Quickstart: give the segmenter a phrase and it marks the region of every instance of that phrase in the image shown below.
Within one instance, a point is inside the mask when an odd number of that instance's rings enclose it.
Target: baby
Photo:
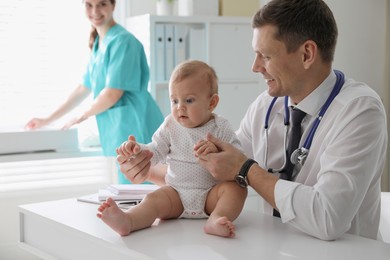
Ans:
[[[201,144],[196,152],[204,154],[217,152],[217,148],[211,143],[204,140],[208,133],[212,134],[222,140],[240,148],[239,142],[229,122],[225,119],[213,113],[219,101],[217,76],[213,68],[203,62],[192,60],[178,65],[173,72],[169,84],[169,92],[171,103],[171,112],[154,135],[151,143],[143,145],[129,139],[116,150],[118,154],[131,158],[144,149],[153,151],[152,165],[162,162],[168,164],[168,171],[165,179],[166,185],[147,195],[140,204],[125,211],[120,210],[113,199],[109,199],[99,207],[97,216],[113,229],[121,235],[125,236],[134,231],[150,227],[157,218],[163,219],[182,218],[208,218],[203,230],[209,234],[225,237],[235,237],[235,227],[232,222],[237,218],[242,210],[248,191],[233,182],[218,182],[204,167],[197,163],[197,159],[194,155],[194,144]]]

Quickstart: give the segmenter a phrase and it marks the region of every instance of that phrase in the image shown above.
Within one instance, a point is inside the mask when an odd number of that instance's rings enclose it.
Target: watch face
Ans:
[[[240,175],[236,175],[235,178],[236,181],[241,187],[246,188],[248,186],[248,182],[247,182],[246,178]]]

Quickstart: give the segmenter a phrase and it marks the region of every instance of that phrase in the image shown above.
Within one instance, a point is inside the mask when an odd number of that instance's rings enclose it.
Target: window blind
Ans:
[[[48,160],[41,160],[14,162],[0,163],[0,197],[13,192],[21,192],[26,191],[58,188],[63,187],[71,187],[83,185],[104,185],[112,182],[112,177],[116,170],[115,162],[112,158],[98,157],[82,157],[80,158],[54,159]]]

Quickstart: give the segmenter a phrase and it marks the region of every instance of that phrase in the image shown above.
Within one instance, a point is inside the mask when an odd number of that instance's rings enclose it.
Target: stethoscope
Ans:
[[[303,166],[305,162],[307,157],[316,131],[325,113],[335,98],[339,93],[344,83],[344,74],[340,71],[334,69],[337,79],[332,91],[318,114],[302,147],[296,149],[291,155],[290,161],[294,164],[299,164]],[[285,128],[283,140],[284,146],[284,154],[283,163],[282,167],[276,169],[272,168],[268,168],[267,158],[268,154],[268,136],[269,120],[271,112],[276,101],[279,97],[274,97],[271,102],[266,114],[264,127],[265,129],[265,136],[266,142],[264,163],[266,168],[268,172],[275,173],[279,173],[285,168],[287,161],[287,153],[285,152],[287,149],[287,137],[289,128],[290,120],[290,113],[288,103],[288,96],[284,96],[284,124]]]

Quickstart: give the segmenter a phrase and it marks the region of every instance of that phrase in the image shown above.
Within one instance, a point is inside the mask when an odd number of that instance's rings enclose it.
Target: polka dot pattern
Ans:
[[[166,176],[166,183],[174,188],[178,191],[183,203],[185,210],[182,216],[189,217],[205,217],[203,210],[208,191],[218,183],[204,167],[197,163],[197,159],[194,155],[194,146],[199,140],[206,139],[208,133],[212,134],[223,141],[231,143],[237,147],[240,147],[239,142],[232,127],[227,120],[217,115],[205,125],[195,128],[186,128],[182,126],[174,120],[173,116],[169,115],[154,135],[151,144],[145,145],[145,149],[151,150],[154,154],[152,161],[153,165],[162,162],[168,164],[168,173]]]

